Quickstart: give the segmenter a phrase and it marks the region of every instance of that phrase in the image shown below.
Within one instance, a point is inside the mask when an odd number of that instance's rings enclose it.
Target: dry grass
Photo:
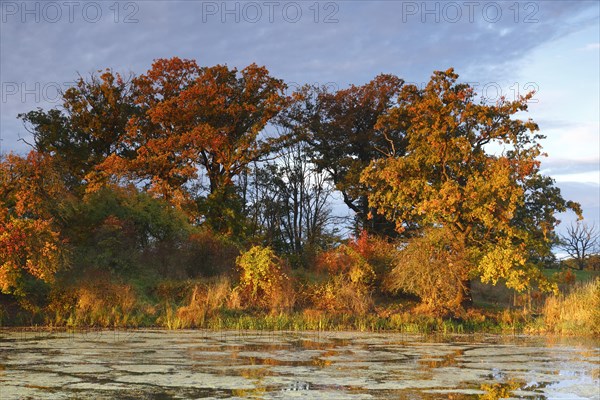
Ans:
[[[270,295],[270,311],[272,314],[276,313],[287,312],[291,312],[296,304],[296,297],[297,299],[296,291],[294,287],[292,279],[288,278],[281,281],[280,285],[277,291],[273,291]]]
[[[137,325],[134,316],[137,301],[135,292],[131,286],[123,284],[117,284],[108,283],[104,284],[80,288],[77,293],[76,320],[82,321],[84,325],[94,326],[99,325],[104,327]]]
[[[187,328],[202,327],[207,319],[217,314],[219,310],[225,306],[231,289],[231,282],[226,278],[222,278],[214,282],[206,284],[195,284],[190,295],[188,304],[177,309],[175,313],[176,320],[172,321],[173,328]],[[173,313],[167,312],[169,319],[173,317]]]
[[[93,281],[77,287],[68,287],[56,290],[51,294],[50,302],[46,308],[46,324],[60,326],[89,326],[112,327],[134,327],[139,325],[143,316],[148,314],[152,311],[147,309],[142,310],[139,303],[138,295],[132,286],[128,284],[113,282],[108,279]]]
[[[596,335],[600,334],[600,277],[594,281],[579,285],[573,288],[570,293],[553,296],[547,298],[543,310],[543,314],[545,329],[549,332],[561,334],[573,334]]]

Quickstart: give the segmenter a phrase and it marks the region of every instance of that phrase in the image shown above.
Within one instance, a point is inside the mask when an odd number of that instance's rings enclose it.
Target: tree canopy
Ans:
[[[312,155],[311,159],[319,171],[327,172],[346,205],[355,213],[359,227],[372,231],[390,234],[386,221],[376,217],[368,220],[369,208],[366,189],[360,181],[360,173],[371,161],[391,155],[402,154],[404,150],[404,133],[402,127],[396,126],[383,129],[377,125],[379,119],[386,115],[396,102],[404,81],[396,76],[388,74],[382,74],[362,86],[352,85],[348,88],[332,92],[324,88],[306,86],[298,91],[295,101],[282,118],[282,123],[295,131],[299,138],[309,145]]]
[[[538,234],[551,231],[557,223],[552,211],[565,211],[568,206],[578,211],[577,206],[562,199],[550,179],[541,177],[539,170],[541,150],[538,126],[532,121],[513,118],[518,112],[526,111],[529,95],[513,101],[502,99],[496,104],[477,103],[474,90],[466,84],[457,83],[458,75],[451,70],[435,72],[430,81],[423,90],[412,85],[404,86],[397,106],[378,122],[379,126],[396,126],[405,130],[407,144],[405,154],[373,161],[362,173],[361,182],[369,188],[369,203],[379,213],[394,221],[399,234],[415,225],[429,235],[432,229],[442,229],[455,241],[465,247],[464,257],[469,261],[468,276],[480,275],[483,281],[495,282],[504,278],[510,287],[522,289],[534,278],[542,278],[538,270],[532,267],[528,251],[547,249],[552,244],[548,235]]]
[[[109,69],[78,79],[76,85],[63,93],[63,105],[46,111],[39,109],[19,116],[33,135],[33,151],[26,156],[10,155],[0,161],[0,285],[5,292],[14,292],[23,278],[51,281],[54,274],[69,267],[81,271],[95,267],[117,274],[133,274],[150,265],[153,273],[171,278],[224,271],[215,254],[234,260],[236,251],[258,245],[276,252],[278,263],[314,269],[319,257],[343,241],[338,238],[333,199],[337,196],[354,215],[354,236],[368,235],[389,257],[377,265],[374,281],[363,287],[415,294],[432,307],[456,308],[470,300],[469,281],[476,278],[493,283],[504,281],[510,287],[520,291],[535,284],[542,289],[553,289],[540,270],[553,257],[551,248],[558,243],[556,213],[570,209],[581,215],[579,204],[565,200],[551,178],[540,174],[541,134],[535,121],[521,119],[532,93],[517,99],[486,103],[452,69],[434,72],[427,86],[420,88],[390,74],[382,74],[366,83],[334,91],[305,85],[290,96],[285,95],[286,84],[256,63],[239,70],[225,65],[199,66],[196,61],[176,58],[156,60],[147,72],[126,79]],[[339,268],[354,273],[370,263],[356,262],[357,268]]]

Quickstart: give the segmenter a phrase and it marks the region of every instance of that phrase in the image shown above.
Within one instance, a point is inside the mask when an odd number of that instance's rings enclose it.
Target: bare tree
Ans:
[[[565,235],[560,235],[560,248],[565,251],[568,255],[574,259],[579,270],[583,270],[585,267],[587,258],[598,251],[598,241],[600,237],[600,233],[594,224],[589,225],[584,222],[579,221],[567,227]]]
[[[251,219],[258,235],[275,248],[299,260],[318,248],[324,247],[335,235],[335,217],[332,212],[331,203],[334,188],[325,173],[318,172],[308,160],[306,144],[296,143],[283,150],[278,151],[276,159],[269,162],[264,162],[259,166],[255,166],[249,178],[247,200],[247,213]]]

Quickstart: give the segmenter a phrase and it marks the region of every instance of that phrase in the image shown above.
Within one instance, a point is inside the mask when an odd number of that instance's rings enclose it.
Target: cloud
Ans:
[[[574,43],[569,50],[597,51],[598,6],[593,1],[471,2],[478,4],[471,14],[465,2],[417,1],[372,1],[278,2],[271,19],[265,2],[157,1],[100,2],[102,17],[96,22],[81,10],[88,3],[80,3],[71,22],[65,9],[60,20],[52,22],[43,13],[44,2],[28,1],[28,7],[40,7],[38,15],[24,16],[20,8],[16,14],[6,8],[8,4],[24,7],[25,2],[0,2],[0,80],[2,96],[0,100],[0,133],[2,151],[24,152],[29,148],[17,138],[29,136],[15,115],[40,107],[54,107],[58,103],[49,101],[43,89],[75,80],[77,73],[85,75],[107,66],[122,72],[144,72],[156,58],[177,56],[196,59],[202,65],[226,64],[241,67],[253,62],[267,66],[273,75],[294,83],[334,83],[339,87],[364,83],[380,73],[394,73],[410,82],[426,82],[433,70],[454,67],[466,82],[500,82],[508,88],[525,68],[528,57],[538,58],[538,50],[546,47],[552,56],[569,57],[550,47],[558,41],[590,28],[597,35]],[[583,105],[594,108],[597,98],[583,99],[579,87],[562,88],[559,83],[564,77],[551,75],[541,87],[541,106],[552,102],[560,105],[561,109],[532,115],[548,138],[544,145],[550,157],[542,161],[543,171],[554,176],[565,197],[581,202],[586,219],[600,221],[598,120],[582,121],[573,116]],[[260,21],[251,22],[249,3],[259,4],[262,13]],[[528,79],[534,81],[551,68],[536,64]],[[296,22],[293,17],[291,2],[300,5],[302,15]],[[501,6],[500,18],[495,22],[493,3]],[[563,226],[575,217],[562,214]],[[451,4],[459,4],[461,16],[456,20],[457,13]],[[572,182],[590,178],[596,183]],[[206,11],[213,6],[219,8],[215,14]],[[287,4],[289,14],[282,13]],[[564,74],[574,73],[565,68]]]
[[[338,87],[364,83],[380,73],[394,73],[411,82],[426,82],[432,71],[453,66],[465,81],[490,82],[513,77],[522,57],[542,45],[574,32],[597,24],[597,9],[589,2],[532,2],[533,8],[520,3],[518,16],[510,2],[479,3],[471,12],[464,3],[456,2],[461,10],[452,9],[447,2],[366,1],[320,2],[278,2],[271,16],[265,2],[194,2],[138,1],[134,2],[93,2],[100,6],[101,18],[96,22],[91,8],[83,14],[84,3],[79,3],[72,22],[68,20],[68,13],[63,9],[62,18],[53,22],[44,13],[44,2],[29,2],[28,7],[39,6],[39,16],[23,14],[23,9],[8,13],[5,3],[25,7],[23,2],[4,2],[0,38],[0,81],[4,84],[26,85],[20,91],[0,100],[0,132],[5,150],[24,150],[17,137],[26,133],[15,115],[39,107],[49,108],[56,105],[29,93],[23,100],[23,92],[35,86],[72,81],[78,72],[84,75],[109,66],[120,71],[141,73],[147,69],[155,58],[177,56],[197,59],[201,65],[227,64],[240,67],[256,62],[267,66],[275,76],[297,83],[335,83]],[[250,3],[260,5],[261,18],[253,23]],[[300,6],[300,17],[296,22],[292,3]],[[500,11],[488,5],[493,4],[501,6]],[[210,7],[218,7],[212,14]]]
[[[600,174],[600,159],[598,158],[579,159],[559,158],[543,159],[541,165],[542,173],[555,176],[560,175],[578,174],[582,173],[595,172],[597,175]]]
[[[590,43],[583,47],[578,50],[589,51],[595,51],[600,50],[600,42],[595,42],[597,43]]]

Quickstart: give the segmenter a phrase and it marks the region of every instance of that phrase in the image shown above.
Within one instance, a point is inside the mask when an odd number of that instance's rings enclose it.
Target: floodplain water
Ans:
[[[244,399],[388,399],[483,399],[518,398],[541,399],[600,399],[600,350],[598,341],[591,339],[480,335],[427,336],[392,333],[321,332],[172,331],[154,330],[61,332],[38,332],[0,329],[0,399]]]

